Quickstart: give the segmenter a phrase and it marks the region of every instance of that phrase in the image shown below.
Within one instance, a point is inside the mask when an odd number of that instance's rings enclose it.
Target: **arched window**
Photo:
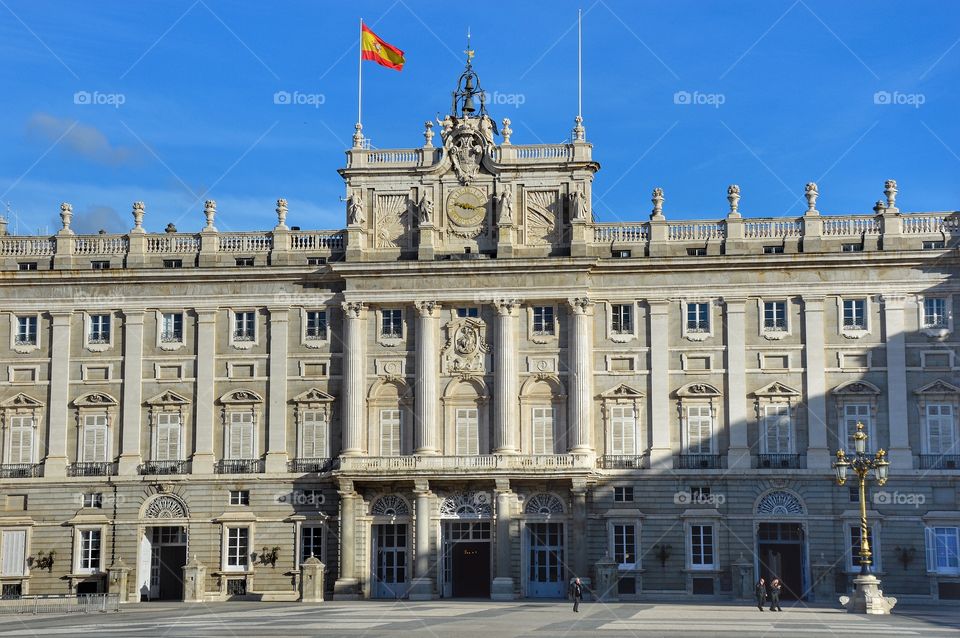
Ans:
[[[395,494],[389,494],[380,497],[371,505],[371,515],[388,516],[405,516],[410,514],[410,508],[406,501],[401,497]]]
[[[764,496],[758,503],[756,507],[756,514],[762,516],[795,516],[805,514],[804,506],[798,497],[789,492],[780,490],[771,492]]]
[[[539,493],[528,498],[524,510],[526,514],[546,516],[557,514],[563,514],[564,508],[562,501],[556,495],[545,493]]]

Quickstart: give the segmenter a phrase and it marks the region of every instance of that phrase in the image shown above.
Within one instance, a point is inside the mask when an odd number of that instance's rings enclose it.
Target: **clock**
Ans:
[[[454,225],[462,227],[474,227],[479,225],[486,219],[488,197],[483,191],[477,188],[468,186],[455,189],[448,195],[446,208],[448,217]]]

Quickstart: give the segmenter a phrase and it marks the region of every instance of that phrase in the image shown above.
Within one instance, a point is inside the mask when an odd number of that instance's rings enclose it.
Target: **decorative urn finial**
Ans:
[[[287,227],[285,223],[288,211],[288,204],[286,199],[281,198],[276,201],[276,212],[278,220],[277,228],[282,229],[286,229]]]
[[[502,145],[510,145],[511,143],[510,139],[513,131],[510,126],[512,121],[508,118],[503,118],[502,122],[501,133],[503,138]]]
[[[807,214],[817,214],[816,204],[819,195],[818,186],[815,182],[810,182],[806,184],[805,191],[805,197],[807,201]]]
[[[358,122],[355,125],[355,132],[352,137],[353,149],[360,149],[363,147],[364,137],[362,131],[362,124]]]
[[[891,209],[896,208],[896,197],[898,192],[896,180],[886,180],[885,183],[884,193],[887,201],[886,207]]]
[[[72,204],[64,202],[60,206],[60,216],[62,224],[62,232],[69,234],[73,232],[70,227],[71,220],[73,215],[72,210]]]
[[[572,131],[572,138],[574,142],[581,142],[585,141],[585,129],[583,125],[583,119],[579,114],[575,118],[575,125]]]
[[[145,204],[141,201],[135,201],[132,206],[132,213],[135,225],[133,231],[139,232],[143,232],[142,224],[145,211]]]
[[[727,190],[727,197],[730,208],[729,217],[741,217],[738,209],[740,197],[740,187],[735,184],[729,186]]]
[[[652,190],[652,197],[653,209],[651,215],[651,219],[664,219],[662,207],[663,208],[664,197],[663,188],[657,187]]]
[[[433,148],[433,138],[435,134],[432,129],[434,123],[428,120],[424,123],[425,129],[423,134],[424,136],[424,148]]]
[[[214,223],[216,212],[216,204],[215,200],[205,200],[204,214],[206,219],[206,229],[215,230]]]

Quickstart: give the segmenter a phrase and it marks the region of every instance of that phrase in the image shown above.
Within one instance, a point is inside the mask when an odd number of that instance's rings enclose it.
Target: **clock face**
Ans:
[[[447,200],[447,213],[452,223],[458,226],[476,226],[482,223],[485,218],[487,210],[487,195],[479,189],[474,187],[461,187],[451,192]]]

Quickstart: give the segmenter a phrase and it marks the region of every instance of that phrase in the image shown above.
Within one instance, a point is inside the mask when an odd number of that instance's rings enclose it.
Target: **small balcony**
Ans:
[[[252,474],[264,472],[262,459],[224,459],[217,462],[215,466],[215,473],[220,474]]]
[[[678,457],[677,469],[684,469],[697,470],[704,469],[722,469],[721,455],[717,454],[680,454]]]
[[[919,457],[919,469],[924,470],[956,470],[960,469],[960,455],[934,454],[921,454]]]
[[[112,476],[116,474],[116,463],[112,462],[77,462],[69,465],[68,470],[68,476],[75,477],[83,477]]]
[[[294,473],[324,473],[329,472],[339,467],[338,459],[324,458],[301,458],[288,461],[288,471]]]
[[[806,467],[805,458],[799,454],[758,454],[756,458],[756,469],[802,469]]]
[[[600,469],[649,469],[649,457],[646,455],[604,455],[597,458],[597,464]]]
[[[42,464],[19,463],[17,464],[4,464],[0,465],[0,478],[32,478],[42,476]]]
[[[138,473],[141,475],[174,475],[189,474],[191,470],[189,461],[183,460],[160,460],[156,461],[148,461],[138,466]]]

